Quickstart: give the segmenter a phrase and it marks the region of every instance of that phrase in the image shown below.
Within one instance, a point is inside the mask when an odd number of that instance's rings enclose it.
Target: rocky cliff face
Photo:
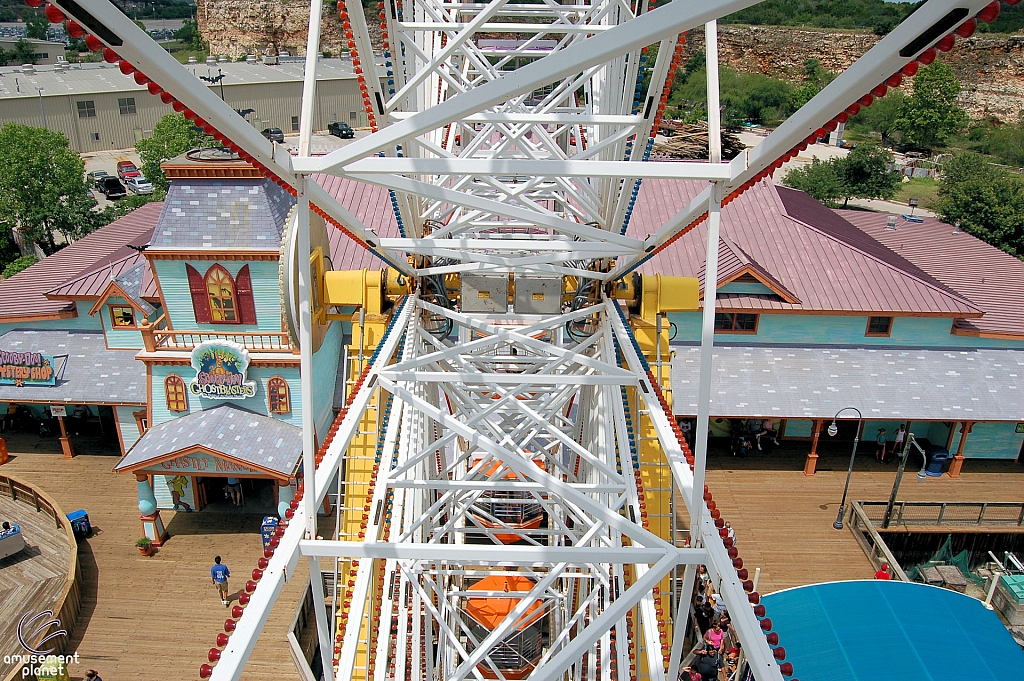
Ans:
[[[785,27],[724,25],[719,27],[720,61],[742,72],[755,72],[797,82],[806,59],[817,59],[825,69],[836,72],[845,69],[879,40],[876,35],[818,30],[802,30]],[[197,16],[199,28],[214,54],[226,54],[233,59],[246,54],[274,54],[286,49],[292,55],[305,55],[306,35],[309,17],[309,4],[303,0],[197,0]],[[953,51],[944,57],[956,72],[963,86],[962,103],[973,118],[993,117],[1008,122],[1017,122],[1024,107],[1024,36],[980,36],[958,41]],[[334,2],[327,2],[324,9],[321,48],[339,54],[344,51],[342,28]],[[703,31],[691,31],[684,57],[704,49]],[[379,29],[374,18],[370,16],[371,37],[379,44]]]
[[[816,58],[824,68],[834,72],[843,71],[881,39],[873,34],[842,33],[819,30],[799,30],[785,27],[724,25],[719,27],[720,62],[742,72],[755,72],[796,82],[800,80],[804,61]],[[966,40],[958,40],[953,51],[943,57],[955,71],[963,87],[961,102],[972,118],[992,117],[1008,122],[1017,122],[1024,107],[1024,36],[988,36],[982,34]],[[704,31],[691,31],[684,55],[687,59],[694,51],[704,51]]]

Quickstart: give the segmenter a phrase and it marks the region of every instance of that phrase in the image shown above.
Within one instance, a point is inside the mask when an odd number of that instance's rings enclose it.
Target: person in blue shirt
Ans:
[[[228,580],[230,572],[227,566],[222,564],[220,556],[215,556],[215,562],[210,571],[213,584],[217,587],[223,605],[229,606],[228,593]]]

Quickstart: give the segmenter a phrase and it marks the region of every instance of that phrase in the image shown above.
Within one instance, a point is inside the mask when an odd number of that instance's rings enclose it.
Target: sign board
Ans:
[[[53,357],[31,352],[10,352],[0,350],[0,385],[13,385],[17,387],[22,387],[27,385],[46,386],[54,386],[56,381]]]
[[[240,400],[256,396],[256,381],[247,381],[247,369],[250,362],[249,353],[240,345],[231,341],[216,340],[202,343],[195,347],[191,356],[191,364],[197,375],[189,384],[189,393],[201,397],[222,400]]]
[[[51,415],[54,417],[67,417],[66,409],[66,405],[51,405],[50,408]]]
[[[146,467],[147,471],[169,474],[184,473],[192,473],[215,477],[233,476],[233,474],[254,475],[266,475],[263,471],[235,461],[203,453],[195,453],[160,462]]]
[[[273,537],[278,523],[278,518],[274,516],[265,516],[261,526],[261,532],[264,550],[268,547],[271,537]]]
[[[1024,423],[1017,423],[1015,429],[1015,433],[1024,433]]]

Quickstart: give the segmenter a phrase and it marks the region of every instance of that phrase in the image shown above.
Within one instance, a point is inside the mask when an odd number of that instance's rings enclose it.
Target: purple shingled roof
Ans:
[[[87,273],[105,270],[108,265],[119,262],[135,254],[126,244],[141,245],[149,241],[163,204],[159,202],[152,202],[86,236],[20,273],[0,282],[0,322],[8,322],[17,319],[45,318],[74,311],[73,303],[65,299],[49,299],[45,294],[56,286]]]
[[[722,210],[719,282],[726,281],[747,267],[783,288],[798,302],[788,302],[776,295],[724,294],[718,299],[718,308],[788,311],[948,315],[952,317],[979,316],[981,309],[925,272],[825,209],[817,210],[798,198],[785,203],[779,194],[793,190],[778,189],[771,183],[763,180]],[[665,221],[681,209],[705,186],[695,181],[648,180],[643,183],[628,233],[641,239],[656,231]],[[702,277],[705,259],[707,227],[705,221],[643,266],[641,272]]]
[[[952,226],[934,218],[924,218],[922,223],[912,223],[900,219],[894,232],[886,229],[888,214],[861,211],[835,210],[839,216],[926,272],[952,290],[957,291],[985,312],[982,318],[958,321],[957,327],[967,332],[1024,335],[1024,262],[964,232],[955,233]]]
[[[101,295],[113,278],[129,293],[141,292],[141,300],[146,301],[159,301],[159,295],[147,259],[136,251],[131,254],[115,262],[109,263],[76,278],[69,280],[46,293],[47,297],[53,299],[92,299]],[[122,281],[122,277],[135,281],[141,275],[141,282],[131,285],[131,291],[126,286],[128,281]]]

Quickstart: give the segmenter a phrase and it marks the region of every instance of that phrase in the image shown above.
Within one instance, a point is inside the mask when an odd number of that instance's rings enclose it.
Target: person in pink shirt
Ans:
[[[725,634],[720,621],[716,619],[706,633],[704,637],[706,642],[714,646],[717,650],[721,651],[722,647],[722,644]]]

